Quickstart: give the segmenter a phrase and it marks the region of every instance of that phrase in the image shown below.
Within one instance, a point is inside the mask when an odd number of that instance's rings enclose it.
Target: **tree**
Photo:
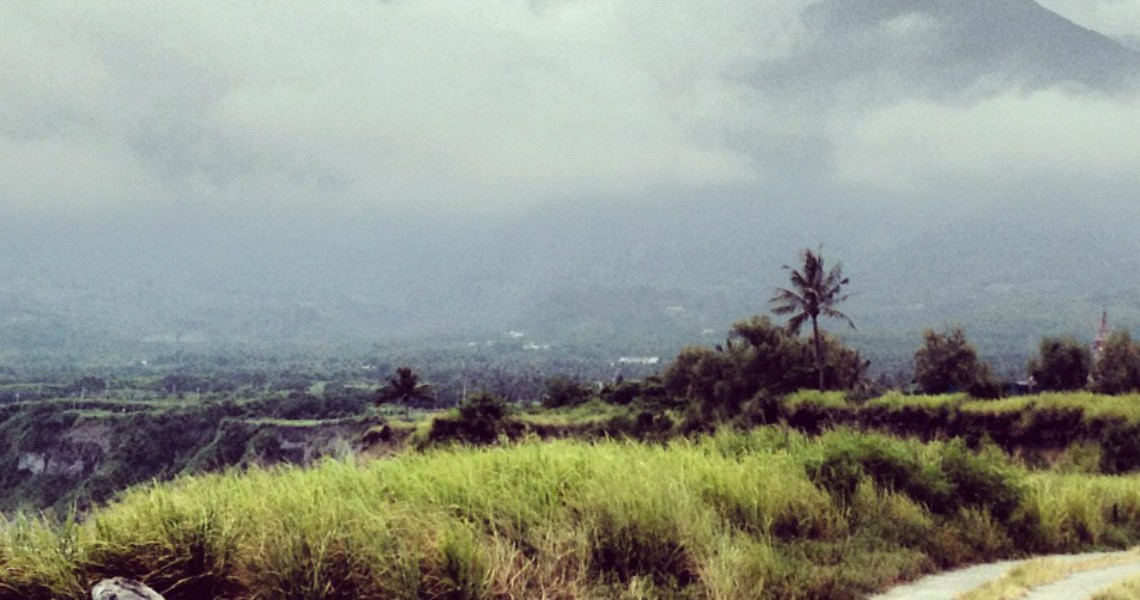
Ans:
[[[1108,394],[1128,393],[1140,387],[1140,348],[1131,339],[1128,331],[1116,331],[1106,340],[1092,369],[1092,386],[1095,391]]]
[[[430,385],[422,382],[412,368],[406,366],[397,368],[393,377],[389,377],[385,386],[380,389],[376,399],[377,404],[394,403],[404,405],[406,415],[408,408],[413,402],[419,400],[429,402],[433,400]]]
[[[592,395],[590,387],[575,379],[564,375],[557,375],[547,380],[542,399],[542,405],[546,408],[574,407],[589,401]]]
[[[485,392],[479,392],[468,398],[464,402],[458,409],[460,419],[472,423],[496,423],[506,417],[510,411],[510,406],[506,400],[499,396]]]
[[[976,395],[977,391],[994,387],[987,365],[979,360],[974,346],[968,342],[961,328],[955,327],[940,334],[928,328],[923,333],[924,343],[915,353],[915,381],[924,393],[935,394],[959,391],[966,391]]]
[[[1091,361],[1091,355],[1089,349],[1068,335],[1060,337],[1044,337],[1040,343],[1038,357],[1031,360],[1029,364],[1029,372],[1042,389],[1059,391],[1080,389],[1088,383]]]
[[[740,413],[743,404],[759,395],[780,395],[812,386],[819,370],[814,363],[815,353],[810,343],[775,324],[768,317],[759,315],[735,324],[725,342],[712,348],[690,346],[683,349],[662,376],[662,384],[666,393],[673,397],[697,403],[707,417],[727,417]],[[830,389],[858,390],[865,381],[867,363],[858,353],[825,334],[820,334],[825,351],[824,386]]]
[[[777,304],[772,313],[779,315],[792,315],[787,324],[788,331],[797,336],[805,323],[811,321],[812,335],[819,390],[824,391],[824,346],[818,323],[819,316],[839,319],[847,322],[854,329],[852,320],[834,307],[847,299],[849,295],[841,293],[842,287],[850,282],[843,276],[841,264],[837,263],[830,271],[826,270],[821,252],[804,249],[801,254],[802,270],[797,270],[785,265],[784,269],[790,271],[791,288],[778,288],[771,301]]]

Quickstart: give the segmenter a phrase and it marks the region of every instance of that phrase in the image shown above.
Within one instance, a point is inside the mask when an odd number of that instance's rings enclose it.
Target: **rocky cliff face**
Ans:
[[[76,424],[59,435],[56,442],[45,447],[18,452],[17,473],[37,476],[60,477],[77,480],[90,475],[96,470],[104,457],[111,451],[112,429],[107,423],[85,422]]]
[[[20,411],[11,411],[0,423],[0,510],[54,507],[63,510],[74,504],[81,507],[110,498],[116,491],[149,480],[243,465],[307,464],[325,457],[344,457],[360,451],[363,434],[383,419],[365,416],[326,420],[296,421],[242,418],[212,406],[192,407],[177,412],[167,409],[129,414],[96,414],[43,403]]]

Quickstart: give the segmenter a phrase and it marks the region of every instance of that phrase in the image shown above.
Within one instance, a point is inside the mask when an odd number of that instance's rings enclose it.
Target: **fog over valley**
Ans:
[[[8,3],[0,10],[0,363],[40,354],[139,361],[169,351],[367,351],[387,344],[485,342],[514,329],[532,343],[671,358],[682,343],[715,343],[734,321],[770,310],[769,298],[801,248],[821,248],[829,261],[841,261],[855,295],[844,307],[859,329],[837,332],[887,370],[909,360],[924,328],[962,325],[981,351],[1014,377],[1043,334],[1092,338],[1103,310],[1120,329],[1140,327],[1140,202],[1140,0],[792,0],[587,3],[553,0],[398,2],[281,5]]]

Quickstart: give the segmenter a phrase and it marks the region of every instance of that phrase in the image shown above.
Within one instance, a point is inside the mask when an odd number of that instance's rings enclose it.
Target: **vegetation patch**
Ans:
[[[924,444],[840,431],[812,439],[787,429],[763,428],[747,433],[728,432],[666,443],[550,441],[477,448],[434,449],[365,464],[329,460],[307,470],[290,466],[191,477],[131,490],[107,507],[92,511],[83,521],[17,517],[0,525],[0,598],[83,598],[91,582],[111,574],[142,578],[170,598],[320,598],[673,597],[853,599],[933,568],[1041,550],[1059,551],[1127,545],[1140,538],[1140,483],[1134,477],[1028,474],[993,457],[980,457],[957,444]],[[818,475],[837,456],[857,474],[854,489],[836,487]],[[1034,531],[1032,549],[1022,546],[1024,529]]]
[[[1092,596],[1091,600],[1133,600],[1140,597],[1140,577],[1133,577],[1124,580],[1112,585],[1105,589],[1098,592]]]
[[[1055,558],[1044,558],[1027,561],[1014,567],[999,578],[988,582],[975,589],[957,596],[955,600],[1014,600],[1024,597],[1034,588],[1056,582],[1066,578],[1075,573],[1140,561],[1140,554],[1135,550],[1126,554],[1090,558],[1079,560],[1063,560]]]

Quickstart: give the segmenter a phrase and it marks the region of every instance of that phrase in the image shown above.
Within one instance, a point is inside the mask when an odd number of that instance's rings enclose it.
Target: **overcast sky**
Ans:
[[[1114,37],[1125,37],[1140,39],[1140,3],[1135,0],[1037,0],[1039,4],[1065,17],[1083,27]]]
[[[1068,186],[1135,190],[1140,174],[1140,103],[1136,93],[1105,92],[1067,83],[1030,87],[987,81],[955,94],[909,93],[905,76],[887,93],[867,94],[856,86],[769,85],[764,75],[801,57],[822,35],[805,16],[812,0],[676,0],[665,11],[657,0],[570,1],[542,0],[244,3],[60,2],[0,2],[0,209],[51,214],[84,214],[172,205],[204,210],[279,210],[297,206],[352,210],[411,205],[446,211],[499,211],[585,198],[615,201],[660,190],[762,187],[796,163],[802,176],[833,182],[835,186],[922,199],[934,188],[984,185],[1008,190],[1045,181]],[[1041,0],[1041,4],[1088,28],[1122,39],[1140,39],[1140,0]],[[912,44],[928,34],[924,20],[899,18],[876,35]]]

